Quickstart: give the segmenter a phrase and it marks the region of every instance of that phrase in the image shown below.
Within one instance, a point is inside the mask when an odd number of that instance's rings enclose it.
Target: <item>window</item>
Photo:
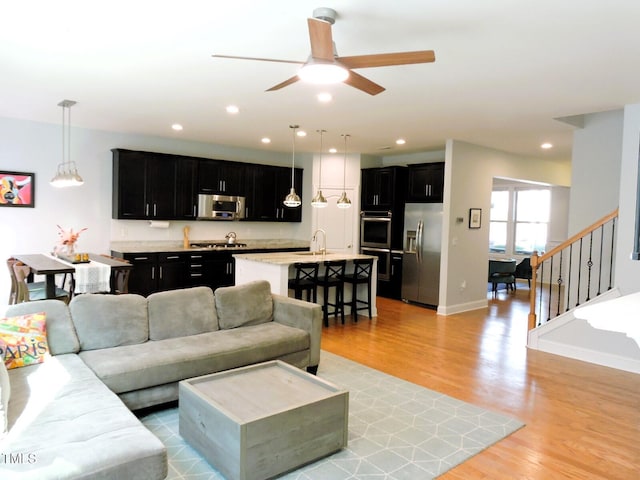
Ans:
[[[510,255],[530,255],[534,250],[540,253],[546,249],[550,211],[550,190],[546,188],[522,188],[511,187],[507,188],[497,189],[492,192],[490,218],[490,238],[489,251],[495,253],[502,253]]]

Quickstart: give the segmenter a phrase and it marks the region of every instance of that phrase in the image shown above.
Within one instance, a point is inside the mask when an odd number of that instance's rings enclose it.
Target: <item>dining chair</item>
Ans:
[[[128,285],[131,268],[123,269],[111,266],[111,277],[110,279],[111,293],[116,294],[124,294],[128,293]],[[110,255],[104,254],[100,254],[100,256],[114,260],[116,260],[127,263],[131,263],[129,261],[119,257],[115,257]]]
[[[15,272],[14,271],[14,265],[19,261],[11,256],[6,262],[10,274],[10,278],[11,284],[8,304],[12,305],[20,302],[17,301],[18,295],[18,291],[19,287]],[[45,281],[40,281],[38,282],[27,282],[27,288],[34,291],[39,290],[45,290]]]
[[[346,274],[344,278],[344,282],[350,284],[352,288],[352,293],[350,302],[352,315],[355,322],[357,322],[357,311],[367,309],[369,319],[372,319],[372,304],[371,299],[372,283],[372,273],[373,259],[368,259],[357,259],[353,260],[354,269],[352,273]],[[358,299],[357,296],[358,285],[365,284],[367,296],[366,300]],[[357,305],[362,303],[362,307]]]
[[[332,315],[336,316],[340,314],[342,323],[344,324],[344,277],[346,265],[346,260],[327,260],[323,262],[325,269],[324,274],[318,276],[317,285],[323,288],[323,318],[325,327],[328,327],[328,316]],[[330,303],[329,299],[329,295],[331,288],[335,288],[335,298],[334,303]],[[333,311],[329,311],[329,307],[333,307]]]
[[[293,264],[295,271],[295,277],[288,280],[288,288],[294,290],[294,295],[296,299],[302,299],[303,292],[306,292],[306,301],[310,302],[317,303],[317,288],[319,264],[315,262],[303,263],[305,262],[297,262]]]
[[[43,300],[47,298],[46,293],[46,288],[43,282],[26,282],[31,272],[31,268],[21,262],[16,261],[13,266],[13,270],[16,282],[16,291],[15,304],[26,302]],[[68,304],[71,298],[71,292],[56,286],[55,299],[61,300]]]

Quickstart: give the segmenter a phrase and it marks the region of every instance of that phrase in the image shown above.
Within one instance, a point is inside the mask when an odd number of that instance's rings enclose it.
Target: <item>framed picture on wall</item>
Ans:
[[[35,205],[35,173],[17,172],[0,170],[0,206],[5,207],[20,207],[33,208]]]
[[[469,229],[477,229],[481,228],[481,220],[482,210],[479,208],[470,208],[469,213]]]

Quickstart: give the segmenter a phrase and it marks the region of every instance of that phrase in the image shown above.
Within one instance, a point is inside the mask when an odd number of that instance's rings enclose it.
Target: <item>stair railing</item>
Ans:
[[[531,257],[532,276],[530,294],[530,312],[528,316],[528,326],[529,330],[541,325],[567,311],[604,293],[612,288],[616,230],[618,208],[593,224],[542,255],[534,251]]]

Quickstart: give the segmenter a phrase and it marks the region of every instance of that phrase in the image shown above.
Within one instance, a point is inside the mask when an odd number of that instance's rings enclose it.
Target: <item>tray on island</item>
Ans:
[[[91,260],[83,254],[65,255],[67,254],[59,254],[56,256],[62,260],[63,260],[72,264],[75,264],[90,263]]]

